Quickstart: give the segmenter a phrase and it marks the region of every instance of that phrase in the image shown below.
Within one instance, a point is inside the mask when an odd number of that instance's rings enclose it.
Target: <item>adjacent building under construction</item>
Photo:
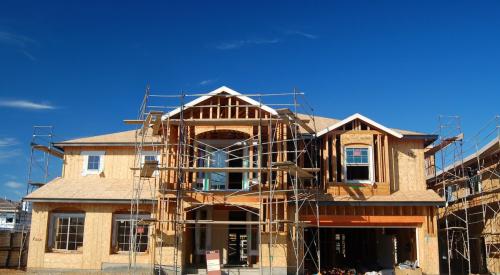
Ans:
[[[49,150],[60,152],[64,162],[61,176],[35,190],[24,199],[32,204],[32,218],[28,264],[30,270],[47,269],[126,270],[133,273],[204,274],[209,269],[221,268],[227,272],[266,274],[309,274],[334,270],[354,270],[358,272],[392,270],[396,264],[407,261],[427,274],[439,274],[438,235],[438,207],[444,205],[445,200],[426,186],[425,163],[425,149],[439,136],[387,127],[357,113],[341,120],[315,116],[303,93],[296,90],[286,93],[239,93],[227,87],[222,87],[208,93],[161,93],[147,89],[137,118],[123,121],[134,130],[70,140],[54,142]],[[219,258],[217,266],[206,258]]]
[[[446,200],[445,206],[439,209],[439,231],[441,262],[441,273],[448,274],[500,274],[500,219],[498,215],[500,207],[500,116],[495,117],[476,134],[468,138],[464,138],[461,128],[459,117],[441,117],[440,119],[440,137],[435,146],[426,151],[427,177],[428,187],[433,189]]]

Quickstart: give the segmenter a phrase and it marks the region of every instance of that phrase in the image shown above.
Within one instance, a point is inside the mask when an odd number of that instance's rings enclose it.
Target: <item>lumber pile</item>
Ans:
[[[17,268],[20,262],[20,267],[25,267],[27,260],[27,244],[22,247],[23,238],[28,241],[27,232],[18,232],[0,231],[0,268],[4,267],[8,267]],[[21,257],[21,261],[19,262],[20,257]]]

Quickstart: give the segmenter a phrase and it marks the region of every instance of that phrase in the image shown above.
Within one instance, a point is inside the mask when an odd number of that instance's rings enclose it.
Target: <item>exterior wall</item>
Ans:
[[[368,196],[379,195],[388,195],[397,191],[407,191],[426,190],[426,184],[424,158],[424,140],[399,139],[389,136],[382,132],[374,130],[350,130],[348,131],[333,131],[325,135],[322,139],[322,153],[323,183],[328,193],[335,195]],[[341,162],[341,166],[344,165],[343,147],[350,145],[363,145],[370,146],[378,152],[374,158],[376,178],[374,184],[352,184],[344,183],[344,175],[341,176],[342,182],[338,182],[337,165],[338,158]],[[328,158],[329,150],[328,145],[329,139],[332,139],[332,157],[331,164],[328,163]],[[340,144],[341,152],[337,152],[335,143],[336,137],[340,139]],[[329,170],[330,165],[334,166]],[[333,171],[333,175],[328,174]],[[333,178],[333,182],[328,179]],[[340,154],[340,158],[336,157]]]
[[[11,230],[15,228],[17,223],[19,222],[18,220],[18,216],[17,211],[7,211],[1,210],[0,213],[0,230]],[[8,218],[12,218],[12,222],[7,222],[7,219],[10,219]]]
[[[426,218],[424,222],[421,226],[417,228],[418,250],[418,256],[419,264],[424,274],[440,274],[439,258],[438,237],[437,216],[437,212],[435,208],[429,207],[424,210],[426,215]]]
[[[104,158],[104,177],[108,178],[127,179],[133,179],[133,173],[130,168],[134,166],[134,160],[135,154],[134,147],[104,147],[65,147],[65,153],[62,177],[67,178],[82,178],[82,172],[84,157],[81,153],[83,151],[105,151]],[[84,177],[97,177],[100,175],[88,175]]]
[[[261,246],[262,264],[264,268],[269,267],[270,263],[275,272],[283,272],[286,270],[287,266],[291,266],[292,264],[288,262],[288,253],[287,246],[292,246],[292,243],[288,241],[288,236],[286,232],[284,233],[273,233],[272,235],[268,233],[262,233],[261,238],[262,245]],[[270,250],[270,237],[272,237],[272,246]],[[268,255],[271,251],[272,256]]]
[[[86,269],[91,270],[96,269],[100,270],[105,265],[121,264],[126,265],[129,260],[128,253],[112,253],[111,245],[112,241],[112,223],[113,213],[127,209],[128,205],[94,204],[66,204],[44,203],[33,203],[32,221],[28,259],[28,269],[48,269],[52,268],[63,269]],[[50,213],[55,210],[78,210],[85,211],[84,242],[82,251],[56,252],[48,251],[48,246],[47,241],[49,233],[49,225]],[[152,254],[149,252],[137,256],[137,263],[145,265],[151,262]],[[167,265],[172,262],[172,250],[164,247],[162,263]],[[150,238],[149,246],[150,252],[153,247],[152,238]]]
[[[395,192],[399,190],[404,191],[426,190],[426,185],[424,161],[424,145],[422,140],[402,140],[394,138],[390,138],[389,141],[391,181],[391,191]]]
[[[390,195],[390,180],[388,166],[388,146],[387,135],[382,132],[375,130],[357,130],[339,131],[341,130],[328,133],[322,138],[322,160],[323,175],[322,180],[327,192],[334,195],[370,196],[377,195]],[[374,184],[353,184],[345,182],[345,176],[342,171],[338,173],[338,168],[344,166],[344,146],[371,146],[373,153],[373,158],[374,166],[373,170],[374,176]],[[331,153],[331,159],[329,164],[329,156]],[[329,148],[331,143],[331,149]],[[340,148],[340,151],[336,150]]]
[[[500,227],[500,218],[497,214],[493,217],[490,217],[487,221],[481,233],[485,236],[485,244],[491,246],[493,245],[498,247],[500,243],[500,237],[496,234],[492,234],[492,232],[497,232]],[[497,255],[495,258],[494,248],[492,248],[493,253],[486,258],[486,264],[488,271],[496,274],[500,274],[500,259]]]

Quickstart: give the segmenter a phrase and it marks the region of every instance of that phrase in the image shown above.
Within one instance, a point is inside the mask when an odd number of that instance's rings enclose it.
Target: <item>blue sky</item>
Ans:
[[[135,117],[147,82],[153,90],[205,92],[224,85],[244,93],[290,91],[295,87],[303,91],[318,115],[340,118],[359,112],[387,126],[426,132],[435,132],[438,114],[460,115],[465,133],[470,135],[500,111],[500,2],[496,1],[266,1],[164,1],[141,4],[137,2],[97,1],[2,1],[0,8],[0,114],[3,124],[0,130],[0,195],[18,199],[25,191],[29,153],[29,142],[33,125],[54,124],[57,141],[61,140],[129,129],[121,120]],[[60,172],[56,165],[51,174]]]

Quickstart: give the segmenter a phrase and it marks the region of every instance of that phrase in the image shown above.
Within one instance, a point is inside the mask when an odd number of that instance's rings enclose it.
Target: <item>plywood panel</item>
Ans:
[[[437,231],[437,215],[436,217],[437,209],[430,207],[426,207],[428,208],[424,208],[424,213],[426,214],[427,218],[421,226],[417,228],[418,250],[418,257],[420,266],[424,274],[439,274],[439,253]]]
[[[128,211],[128,205],[92,204],[84,204],[34,203],[33,209],[32,228],[28,261],[28,269],[50,268],[71,269],[101,269],[103,263],[115,263],[128,264],[128,253],[121,254],[116,254],[111,251],[113,213]],[[47,251],[48,222],[50,216],[50,212],[57,209],[61,211],[67,209],[85,211],[84,244],[82,251],[78,252],[53,252]],[[137,263],[141,263],[146,264],[151,262],[152,256],[151,252],[147,252],[137,256]],[[162,254],[164,256],[162,263],[167,264],[171,262],[171,258]],[[164,246],[164,253],[171,256],[171,253],[167,253],[170,249]],[[150,249],[152,246],[152,240],[150,237]],[[143,207],[143,210],[147,210],[147,207]]]
[[[424,152],[423,141],[417,140],[398,139],[391,137],[389,140],[390,160],[391,173],[391,191],[399,191],[397,190],[407,191],[424,190],[426,189],[424,159]]]
[[[64,162],[63,177],[74,178],[81,178],[84,158],[81,154],[82,151],[105,151],[104,160],[104,170],[103,177],[109,178],[132,179],[133,174],[130,168],[134,166],[134,158],[135,154],[134,147],[109,147],[105,148],[99,147],[89,147],[83,148],[77,147],[79,148],[66,148],[66,152]],[[84,177],[99,177],[99,175],[88,175]]]

